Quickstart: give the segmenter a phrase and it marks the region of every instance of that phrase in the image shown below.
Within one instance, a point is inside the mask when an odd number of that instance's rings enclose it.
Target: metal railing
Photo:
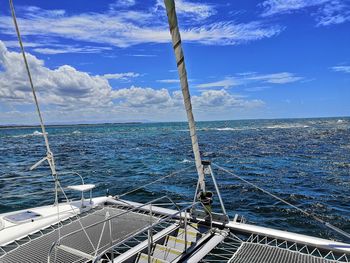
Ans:
[[[131,239],[137,234],[147,231],[148,235],[147,236],[147,241],[148,259],[150,262],[151,256],[151,249],[153,245],[153,235],[151,232],[152,229],[158,225],[161,224],[170,219],[179,218],[180,220],[180,226],[182,222],[182,215],[180,214],[184,213],[184,225],[186,225],[186,227],[184,227],[185,235],[186,237],[187,235],[187,211],[191,209],[193,206],[193,204],[190,205],[184,208],[178,210],[177,212],[167,216],[163,218],[155,223],[151,222],[149,226],[144,228],[137,232],[132,234],[127,238],[117,243],[101,252],[93,261],[93,263],[97,263],[102,257],[104,255],[110,250],[113,250],[113,248],[118,246],[122,243],[127,241]],[[164,196],[170,200],[171,200],[168,196]],[[153,201],[160,200],[158,199],[157,199]],[[185,252],[187,249],[186,247]]]

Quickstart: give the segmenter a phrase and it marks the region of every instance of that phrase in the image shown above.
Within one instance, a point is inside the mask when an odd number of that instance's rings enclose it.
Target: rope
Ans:
[[[212,163],[212,165],[225,172],[244,182],[252,187],[261,191],[270,196],[287,205],[290,206],[305,215],[312,218],[320,223],[342,235],[348,238],[350,238],[350,234],[325,221],[318,217],[292,204],[285,200],[266,190],[250,182],[236,174],[235,174],[228,170],[216,164]]]
[[[170,174],[160,178],[156,180],[141,186],[129,191],[124,193],[120,195],[115,196],[115,198],[119,198],[121,197],[137,191],[155,183],[165,179],[176,175],[182,172],[183,172],[188,170],[193,167],[190,166],[185,168],[174,172]]]

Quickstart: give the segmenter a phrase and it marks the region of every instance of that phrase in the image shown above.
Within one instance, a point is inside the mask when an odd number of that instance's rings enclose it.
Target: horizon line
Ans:
[[[79,122],[73,123],[75,122],[69,123],[49,123],[44,125],[48,127],[71,126],[84,126],[101,125],[130,124],[137,124],[160,123],[187,123],[187,120],[178,121],[180,120],[168,121],[159,121],[143,120],[138,121],[124,121],[106,122],[100,121],[102,122]],[[211,120],[202,120],[196,121],[196,123],[203,122],[208,122],[237,121],[270,120],[281,120],[304,119],[322,119],[345,118],[350,118],[350,116],[318,116],[316,117],[290,117],[280,118],[282,117],[276,118],[251,118],[233,119]],[[11,128],[29,128],[40,127],[40,124],[0,124],[0,129]]]

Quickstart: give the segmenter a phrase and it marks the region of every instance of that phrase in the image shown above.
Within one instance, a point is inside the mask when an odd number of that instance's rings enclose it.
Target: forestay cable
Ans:
[[[36,93],[31,74],[23,44],[19,28],[16,17],[13,1],[9,0],[10,7],[13,20],[17,35],[18,40],[23,58],[28,77],[30,84],[35,103],[37,112],[40,122],[40,124],[45,143],[47,152],[45,157],[31,167],[31,170],[35,168],[39,165],[44,161],[47,160],[49,164],[51,171],[52,175],[55,180],[55,204],[58,205],[58,186],[57,179],[58,181],[56,170],[54,158],[53,154],[51,151],[47,134],[45,128],[42,115],[40,109]]]
[[[285,200],[266,190],[250,182],[236,174],[214,163],[212,163],[212,165],[225,172],[244,182],[249,185],[257,189],[274,198],[287,205],[292,207],[300,212],[305,215],[312,218],[322,224],[331,229],[344,236],[348,238],[350,238],[350,234],[327,222],[318,217],[313,214],[306,211],[292,204]]]

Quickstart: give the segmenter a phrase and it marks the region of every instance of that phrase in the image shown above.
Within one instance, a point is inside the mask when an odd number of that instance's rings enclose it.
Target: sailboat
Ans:
[[[86,184],[80,174],[81,184],[68,186],[70,190],[78,192],[81,197],[77,200],[72,200],[67,197],[56,169],[54,155],[50,147],[48,135],[44,124],[17,22],[13,2],[9,0],[15,26],[40,122],[47,153],[45,157],[31,167],[33,169],[45,162],[49,164],[55,187],[53,205],[29,208],[23,210],[0,214],[0,263],[41,262],[92,262],[96,263],[109,262],[152,262],[156,263],[181,262],[281,263],[295,262],[318,262],[322,263],[341,262],[350,262],[350,244],[249,224],[240,215],[230,218],[226,210],[214,173],[216,169],[226,172],[255,188],[290,206],[349,239],[348,233],[293,205],[266,190],[261,188],[216,164],[201,158],[193,113],[181,40],[177,19],[174,0],[165,0],[169,26],[188,121],[193,152],[198,179],[193,201],[184,205],[178,204],[169,196],[160,197],[146,203],[133,202],[123,198],[124,195],[114,196],[110,195],[93,197],[94,184]],[[212,202],[218,203],[219,211],[213,211]],[[59,202],[59,195],[64,196],[66,202]],[[208,180],[212,181],[213,189],[209,189]]]

